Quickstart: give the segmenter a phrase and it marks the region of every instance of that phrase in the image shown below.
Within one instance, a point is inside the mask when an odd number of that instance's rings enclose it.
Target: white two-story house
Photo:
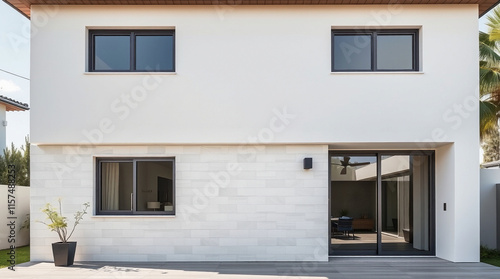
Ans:
[[[78,241],[76,260],[97,261],[326,261],[334,255],[430,255],[457,262],[479,261],[478,17],[492,7],[496,1],[476,0],[282,1],[258,0],[216,1],[149,1],[5,0],[31,19],[31,202],[31,260],[52,260],[50,245],[58,237],[35,220],[45,219],[39,208],[63,198],[63,211],[70,215],[88,201],[92,209],[76,230],[72,240]]]

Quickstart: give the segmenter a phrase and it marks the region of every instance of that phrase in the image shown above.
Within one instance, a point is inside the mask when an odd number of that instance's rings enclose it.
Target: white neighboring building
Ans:
[[[75,232],[74,239],[78,241],[77,260],[96,261],[327,261],[330,255],[431,255],[457,262],[479,262],[478,77],[478,17],[494,4],[486,1],[440,5],[443,1],[424,1],[432,5],[400,5],[411,1],[374,5],[303,5],[243,5],[272,2],[243,0],[242,5],[170,5],[115,5],[74,5],[77,1],[64,1],[71,5],[43,6],[51,1],[24,2],[6,0],[32,18],[32,30],[37,30],[31,44],[31,172],[32,220],[43,219],[40,208],[62,196],[65,212],[75,212],[83,202],[91,201],[93,211]],[[52,260],[50,244],[58,239],[40,223],[31,223],[31,260]],[[353,216],[354,239],[347,239],[335,229],[339,215]],[[353,179],[352,172],[368,164],[373,171],[362,180]]]
[[[7,120],[7,116],[6,112],[19,111],[24,111],[29,110],[28,104],[19,102],[10,98],[0,95],[0,151],[3,155],[3,151],[6,147],[6,128],[8,124]]]

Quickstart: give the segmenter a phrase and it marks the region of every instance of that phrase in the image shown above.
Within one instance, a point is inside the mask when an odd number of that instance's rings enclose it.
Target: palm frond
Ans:
[[[487,46],[494,48],[495,46],[495,41],[490,40],[490,35],[491,34],[480,31],[479,32],[479,42]]]
[[[496,68],[480,66],[479,73],[480,83],[479,81],[480,89],[480,95],[483,96],[487,94],[491,94],[491,92],[499,89],[500,85],[500,68]]]
[[[480,42],[479,45],[479,57],[481,61],[482,62],[489,66],[499,66],[500,64],[500,56],[496,50],[496,49]]]
[[[500,9],[495,8],[495,9],[491,11],[491,14],[487,16],[487,21],[486,25],[491,29],[495,30],[500,30]]]
[[[494,42],[499,40],[500,38],[500,29],[491,29],[489,33],[489,40]]]
[[[495,129],[498,129],[497,125],[497,121],[498,117],[497,114],[499,110],[499,107],[491,102],[487,101],[480,101],[479,107],[480,119],[480,135],[481,139]]]

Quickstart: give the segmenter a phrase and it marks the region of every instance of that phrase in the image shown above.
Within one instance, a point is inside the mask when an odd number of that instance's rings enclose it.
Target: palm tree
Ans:
[[[479,62],[480,70],[479,74],[480,80],[480,134],[483,144],[483,148],[486,152],[491,151],[497,154],[486,154],[487,161],[500,159],[498,152],[499,148],[498,146],[484,146],[493,144],[495,145],[499,142],[498,121],[498,114],[500,110],[500,8],[496,8],[487,18],[488,33],[479,32]]]

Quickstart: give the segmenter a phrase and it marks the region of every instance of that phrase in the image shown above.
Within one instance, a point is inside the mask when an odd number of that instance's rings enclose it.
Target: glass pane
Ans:
[[[429,156],[419,156],[399,155],[397,156],[382,156],[382,237],[382,251],[386,252],[397,251],[404,251],[410,254],[417,254],[422,251],[429,251]]]
[[[332,229],[331,234],[331,253],[340,255],[344,254],[375,254],[377,247],[377,234],[376,230],[377,216],[377,160],[376,156],[333,156],[331,159],[331,224]],[[342,227],[342,216],[352,218],[352,228],[348,228]]]
[[[371,50],[371,35],[334,35],[334,46],[333,44],[334,51],[333,56],[334,66],[334,70],[371,70],[371,57],[372,59]]]
[[[108,35],[104,36],[98,35],[94,37],[94,47],[95,55],[94,70],[130,70],[130,36],[110,36]]]
[[[144,36],[136,36],[136,70],[145,71],[172,71],[174,68],[173,57],[173,36],[159,35],[152,35]]]
[[[110,210],[112,211],[123,210],[131,211],[132,209],[133,177],[133,167],[132,162],[103,162],[101,165],[101,210],[107,211]]]
[[[413,70],[413,35],[393,35],[377,35],[377,70]]]
[[[173,161],[141,161],[137,163],[137,211],[168,211],[173,212],[175,199],[174,195],[173,176]]]

